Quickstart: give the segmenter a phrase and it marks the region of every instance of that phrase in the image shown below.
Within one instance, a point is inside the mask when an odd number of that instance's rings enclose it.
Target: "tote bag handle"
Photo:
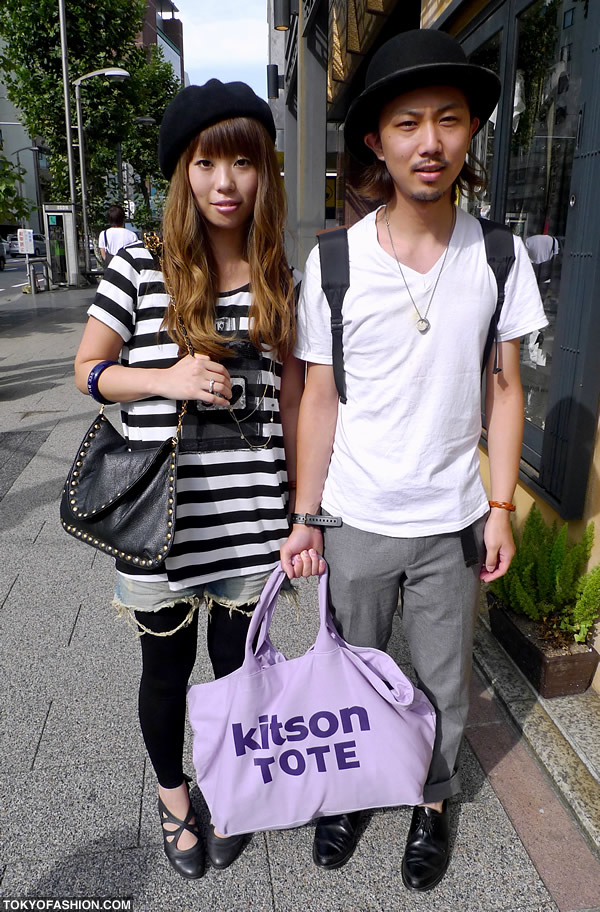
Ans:
[[[260,669],[261,665],[257,656],[267,639],[278,596],[286,575],[284,571],[279,564],[267,581],[253,614],[246,638],[244,663],[242,667],[245,673],[251,673]],[[340,648],[340,639],[332,623],[327,606],[327,594],[328,568],[319,578],[318,591],[320,615],[320,627],[314,648],[318,652],[331,652]],[[256,649],[253,649],[253,643],[256,636]]]
[[[343,649],[349,660],[359,669],[364,677],[386,702],[409,708],[421,713],[430,712],[430,705],[400,669],[389,655],[378,650],[349,646],[336,630],[328,606],[328,567],[319,578],[318,591],[320,618],[319,631],[311,651],[317,654],[331,653]],[[259,657],[261,649],[268,640],[269,630],[279,593],[286,574],[279,565],[268,579],[254,612],[247,635],[244,662],[240,671],[245,674],[259,673],[264,666]],[[272,664],[272,658],[266,654],[267,664]],[[252,646],[256,636],[257,640],[255,651]]]

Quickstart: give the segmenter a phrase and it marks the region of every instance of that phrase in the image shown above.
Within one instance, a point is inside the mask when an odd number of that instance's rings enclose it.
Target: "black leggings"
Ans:
[[[173,635],[161,637],[146,633],[141,638],[143,668],[139,692],[139,718],[146,747],[160,785],[166,788],[177,788],[183,781],[182,760],[184,737],[187,686],[196,658],[198,626],[198,611],[194,611],[193,621]],[[243,662],[245,642],[251,616],[238,610],[231,611],[213,601],[209,617],[207,631],[207,646],[215,678],[223,677],[238,668]],[[154,612],[136,612],[136,616],[143,625],[156,632],[164,632],[177,627],[188,614],[190,606],[184,602]]]

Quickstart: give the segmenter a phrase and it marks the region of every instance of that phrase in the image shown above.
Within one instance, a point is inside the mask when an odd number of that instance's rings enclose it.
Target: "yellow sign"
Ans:
[[[326,183],[325,204],[326,208],[334,208],[336,204],[336,176],[326,176]]]
[[[434,23],[450,4],[452,0],[423,0],[421,11],[421,28],[426,28],[431,27]]]

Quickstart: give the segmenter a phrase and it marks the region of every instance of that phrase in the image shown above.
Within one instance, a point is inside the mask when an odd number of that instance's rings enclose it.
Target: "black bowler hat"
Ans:
[[[370,164],[374,162],[374,154],[364,143],[364,135],[377,130],[381,111],[385,104],[403,93],[427,86],[442,85],[458,87],[465,93],[469,102],[471,115],[479,119],[478,131],[490,117],[499,99],[501,86],[498,76],[486,68],[469,63],[465,53],[458,41],[446,33],[432,29],[416,29],[400,33],[385,43],[374,55],[367,69],[364,90],[350,106],[344,126],[345,141],[353,156],[363,163]]]
[[[214,77],[202,86],[190,85],[181,90],[167,106],[160,126],[158,150],[159,164],[165,177],[170,180],[179,158],[193,138],[203,130],[223,120],[240,117],[253,118],[263,124],[275,142],[276,129],[270,108],[266,101],[257,96],[249,86],[242,82],[223,83]]]

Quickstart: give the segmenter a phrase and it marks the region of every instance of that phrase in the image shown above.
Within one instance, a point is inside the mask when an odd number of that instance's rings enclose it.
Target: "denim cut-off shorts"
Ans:
[[[190,604],[189,620],[204,600],[210,612],[214,602],[231,610],[247,610],[243,613],[249,613],[246,606],[252,606],[257,603],[269,574],[264,572],[213,581],[188,588],[177,590],[170,589],[167,581],[145,581],[128,577],[117,571],[115,592],[112,604],[121,614],[126,614],[131,618],[134,611],[147,612],[155,612],[163,608],[183,603]]]

